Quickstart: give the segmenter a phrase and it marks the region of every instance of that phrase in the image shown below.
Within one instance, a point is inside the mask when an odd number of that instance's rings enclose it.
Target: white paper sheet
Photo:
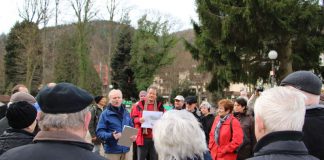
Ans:
[[[142,123],[141,127],[144,128],[153,128],[153,126],[158,119],[160,119],[163,113],[164,112],[152,111],[143,111],[142,117],[144,118],[144,123]]]
[[[122,130],[121,136],[118,141],[118,145],[126,146],[129,147],[131,146],[133,142],[130,137],[133,136],[137,135],[138,129],[128,126],[124,125],[123,132]]]

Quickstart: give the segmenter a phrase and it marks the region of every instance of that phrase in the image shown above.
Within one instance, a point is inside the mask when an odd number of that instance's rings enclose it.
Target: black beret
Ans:
[[[18,101],[20,102],[15,102],[11,104],[7,110],[6,114],[6,118],[7,116],[9,126],[15,129],[22,129],[27,127],[31,125],[35,120],[37,116],[37,112],[33,105],[32,105],[25,101]]]
[[[195,96],[189,96],[185,98],[185,102],[190,104],[197,103],[197,100]]]
[[[97,96],[94,98],[96,103],[98,104],[103,97],[104,96]]]
[[[280,84],[281,86],[285,86],[288,85],[293,86],[293,87],[306,92],[309,93],[316,95],[320,95],[321,94],[322,82],[320,78],[313,73],[309,71],[297,71],[290,74],[283,79]]]
[[[41,90],[37,99],[38,102],[42,111],[45,113],[59,114],[60,113],[73,113],[81,111],[93,102],[93,98],[88,92],[69,83],[60,83],[51,88],[46,88],[43,90]]]

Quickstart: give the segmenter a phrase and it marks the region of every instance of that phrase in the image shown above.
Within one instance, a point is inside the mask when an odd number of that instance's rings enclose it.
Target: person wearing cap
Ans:
[[[238,155],[237,160],[244,160],[248,158],[252,157],[253,149],[254,146],[256,142],[254,130],[254,118],[247,112],[248,110],[246,98],[240,97],[234,100],[234,106],[233,111],[234,117],[238,119],[242,128],[244,135],[243,143],[242,143],[237,151],[238,151]]]
[[[31,95],[29,93],[23,92],[15,92],[10,98],[10,100],[8,104],[8,107],[6,108],[10,107],[11,104],[15,102],[24,101],[25,101],[34,106],[35,108],[34,104],[36,103],[36,99]],[[0,121],[0,134],[2,134],[8,127],[9,129],[9,125],[8,122],[7,117],[3,117]]]
[[[12,95],[18,92],[22,92],[29,93],[29,91],[27,87],[25,85],[21,84],[18,84],[14,86],[11,91],[11,95]],[[0,102],[0,115],[1,115],[0,119],[4,118],[5,116],[6,110],[8,106],[7,104],[2,104],[4,103]],[[0,133],[3,133],[3,131],[2,129]]]
[[[106,97],[102,96],[96,96],[94,99],[95,103],[89,106],[89,110],[91,113],[91,118],[89,126],[89,131],[91,136],[91,140],[94,145],[94,149],[93,151],[98,154],[100,153],[101,145],[102,145],[102,141],[98,138],[97,138],[96,134],[96,130],[98,122],[99,122],[99,118],[101,114],[105,108],[107,104],[107,100]]]
[[[185,109],[185,107],[184,100],[185,100],[183,96],[181,95],[177,95],[174,99],[174,109],[176,110],[180,110]]]
[[[48,88],[41,91],[37,100],[42,110],[39,122],[39,125],[41,129],[37,134],[33,140],[34,144],[30,144],[14,148],[9,150],[0,156],[0,160],[4,160],[8,159],[13,160],[65,160],[80,159],[103,160],[106,159],[92,152],[93,148],[92,144],[88,143],[84,140],[88,130],[88,126],[91,118],[91,114],[87,108],[93,101],[93,97],[88,92],[69,83],[59,83],[52,88]]]
[[[305,145],[302,140],[303,135],[302,131],[305,117],[305,96],[298,91],[289,89],[285,87],[279,86],[266,90],[256,101],[254,110],[255,112],[255,133],[257,141],[258,141],[254,149],[254,157],[247,160],[316,160],[317,158],[309,154]]]
[[[157,87],[153,86],[149,86],[147,90],[147,95],[145,99],[145,100],[139,102],[134,111],[133,117],[135,128],[139,129],[138,130],[137,139],[136,139],[138,160],[143,160],[147,159],[152,160],[158,160],[158,156],[155,149],[154,145],[152,129],[150,128],[141,128],[141,124],[146,120],[142,116],[143,111],[150,111],[163,112],[165,111],[162,105],[162,103],[157,101]]]
[[[209,138],[209,134],[211,130],[212,125],[214,121],[215,117],[214,115],[210,113],[211,105],[207,101],[203,101],[200,105],[200,110],[202,115],[201,118],[201,122],[202,128],[205,134],[206,143],[208,146]]]
[[[197,100],[195,96],[187,96],[185,100],[186,110],[192,113],[200,123],[201,120],[201,114],[199,110],[197,108]]]
[[[122,102],[122,94],[121,90],[113,89],[108,94],[109,99],[109,103],[105,110],[102,113],[100,117],[96,131],[97,137],[104,141],[104,148],[105,152],[104,157],[111,160],[132,160],[132,152],[130,151],[130,147],[125,146],[121,146],[117,144],[124,126],[128,126],[133,127],[133,123],[129,113],[126,109],[126,106]],[[135,141],[136,136],[132,137],[128,137],[132,140]]]
[[[303,128],[303,134],[304,132],[303,140],[310,154],[320,159],[324,159],[324,152],[323,148],[324,144],[324,129],[319,128],[324,126],[324,105],[319,104],[322,85],[321,79],[313,73],[309,71],[297,71],[290,74],[283,79],[280,84],[281,86],[285,86],[294,90],[298,91],[306,96],[305,104],[306,108],[305,122]]]
[[[8,121],[10,128],[6,129],[2,135],[0,137],[0,155],[12,148],[28,144],[31,144],[35,135],[33,133],[36,126],[36,121],[37,111],[32,105],[25,101],[18,101],[20,102],[15,102],[11,104],[9,108],[7,110],[6,117]]]
[[[23,84],[18,84],[14,86],[11,91],[11,95],[12,95],[18,92],[22,92],[29,93],[29,91],[27,87]]]

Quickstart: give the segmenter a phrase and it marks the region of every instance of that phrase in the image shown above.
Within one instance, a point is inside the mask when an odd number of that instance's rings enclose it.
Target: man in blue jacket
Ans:
[[[109,94],[109,103],[105,110],[102,113],[99,120],[96,132],[98,137],[105,142],[104,143],[105,157],[111,160],[132,160],[132,153],[130,152],[130,148],[125,146],[121,146],[117,144],[118,139],[121,137],[121,133],[125,125],[133,127],[133,123],[129,113],[126,109],[122,102],[122,92],[119,90],[112,89]],[[134,137],[130,137],[134,142],[136,138],[135,135]]]

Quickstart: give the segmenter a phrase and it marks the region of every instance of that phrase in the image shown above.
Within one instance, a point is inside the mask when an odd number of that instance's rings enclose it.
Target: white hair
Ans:
[[[205,134],[201,128],[199,123],[192,113],[185,110],[171,110],[164,113],[161,119],[156,122],[153,128],[153,136],[155,147],[160,159],[167,160],[178,160],[188,158],[192,158],[196,156],[203,157],[204,152],[209,151],[205,142]]]
[[[297,131],[301,131],[304,123],[305,113],[305,96],[299,92],[289,89],[285,87],[276,87],[265,91],[263,93],[256,101],[254,111],[256,116],[260,117],[263,121],[266,129],[266,133],[277,131],[292,130]]]
[[[112,95],[116,93],[118,93],[121,97],[122,99],[122,94],[121,90],[117,89],[113,89],[108,93],[109,101],[110,103],[112,99]]]

